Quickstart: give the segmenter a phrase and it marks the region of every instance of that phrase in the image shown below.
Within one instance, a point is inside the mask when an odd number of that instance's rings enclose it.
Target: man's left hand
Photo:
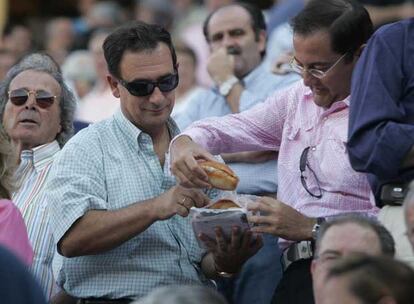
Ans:
[[[219,227],[215,228],[216,237],[215,241],[204,234],[199,235],[200,240],[204,243],[210,253],[213,255],[215,270],[219,272],[236,273],[240,270],[241,266],[262,247],[263,243],[261,235],[254,235],[249,229],[242,232],[238,226],[232,228],[231,238],[228,242],[224,236],[222,229]]]
[[[312,239],[312,229],[315,223],[315,219],[307,217],[302,214],[293,208],[276,199],[266,197],[262,197],[255,202],[248,205],[247,209],[255,213],[261,214],[259,215],[248,216],[248,221],[255,225],[252,229],[253,232],[260,233],[268,233],[289,240],[298,241]]]

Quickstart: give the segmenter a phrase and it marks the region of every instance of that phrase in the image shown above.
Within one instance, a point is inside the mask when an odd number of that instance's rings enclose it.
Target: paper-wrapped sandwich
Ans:
[[[209,180],[208,180],[211,185],[215,188],[225,190],[235,190],[237,186],[239,179],[231,169],[226,165],[222,163],[213,161],[203,161],[199,163],[204,170],[208,176]]]

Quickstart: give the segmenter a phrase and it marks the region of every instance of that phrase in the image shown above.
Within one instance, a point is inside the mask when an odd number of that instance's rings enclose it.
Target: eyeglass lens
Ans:
[[[169,92],[173,90],[177,87],[179,80],[178,73],[173,73],[175,74],[168,75],[157,81],[142,80],[129,82],[129,83],[123,81],[121,83],[132,95],[139,96],[146,96],[152,94],[156,86],[163,92]]]
[[[53,103],[55,98],[55,96],[48,92],[42,90],[36,91],[28,91],[24,89],[17,89],[9,92],[9,98],[12,103],[17,106],[19,106],[24,105],[27,101],[29,97],[30,94],[35,94],[35,98],[37,105],[41,108],[46,108],[50,107]]]

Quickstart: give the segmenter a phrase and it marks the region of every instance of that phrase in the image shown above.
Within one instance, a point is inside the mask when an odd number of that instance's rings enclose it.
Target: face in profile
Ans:
[[[315,104],[324,108],[329,108],[334,102],[342,100],[349,96],[350,91],[352,71],[356,62],[356,57],[350,62],[346,62],[346,56],[342,57],[345,54],[338,54],[331,49],[331,39],[328,32],[322,30],[308,35],[295,34],[293,42],[294,46],[294,57],[297,65],[304,69],[302,75],[304,83],[312,92]],[[318,78],[308,71],[311,69],[315,69],[326,73],[324,77]]]
[[[60,108],[59,103],[61,92],[59,84],[52,76],[46,73],[32,70],[26,70],[17,75],[11,82],[9,88],[10,95],[5,107],[3,118],[3,124],[7,133],[13,141],[24,149],[30,149],[37,146],[52,142],[61,131],[60,118]],[[13,98],[20,103],[18,105],[12,102]]]

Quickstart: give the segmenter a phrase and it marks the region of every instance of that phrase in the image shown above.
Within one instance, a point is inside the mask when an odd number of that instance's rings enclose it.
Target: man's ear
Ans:
[[[360,57],[362,53],[362,52],[366,46],[366,44],[362,44],[357,50],[356,49],[355,56]]]
[[[310,272],[311,270],[311,274],[313,277],[316,267],[317,267],[316,263],[317,263],[315,259],[313,259],[311,263]]]
[[[119,87],[119,83],[117,79],[116,79],[111,75],[107,75],[107,79],[108,83],[110,86],[113,96],[117,98],[120,98]]]
[[[263,52],[266,48],[267,36],[266,31],[262,30],[261,29],[258,35],[258,39],[259,47],[260,52]]]

